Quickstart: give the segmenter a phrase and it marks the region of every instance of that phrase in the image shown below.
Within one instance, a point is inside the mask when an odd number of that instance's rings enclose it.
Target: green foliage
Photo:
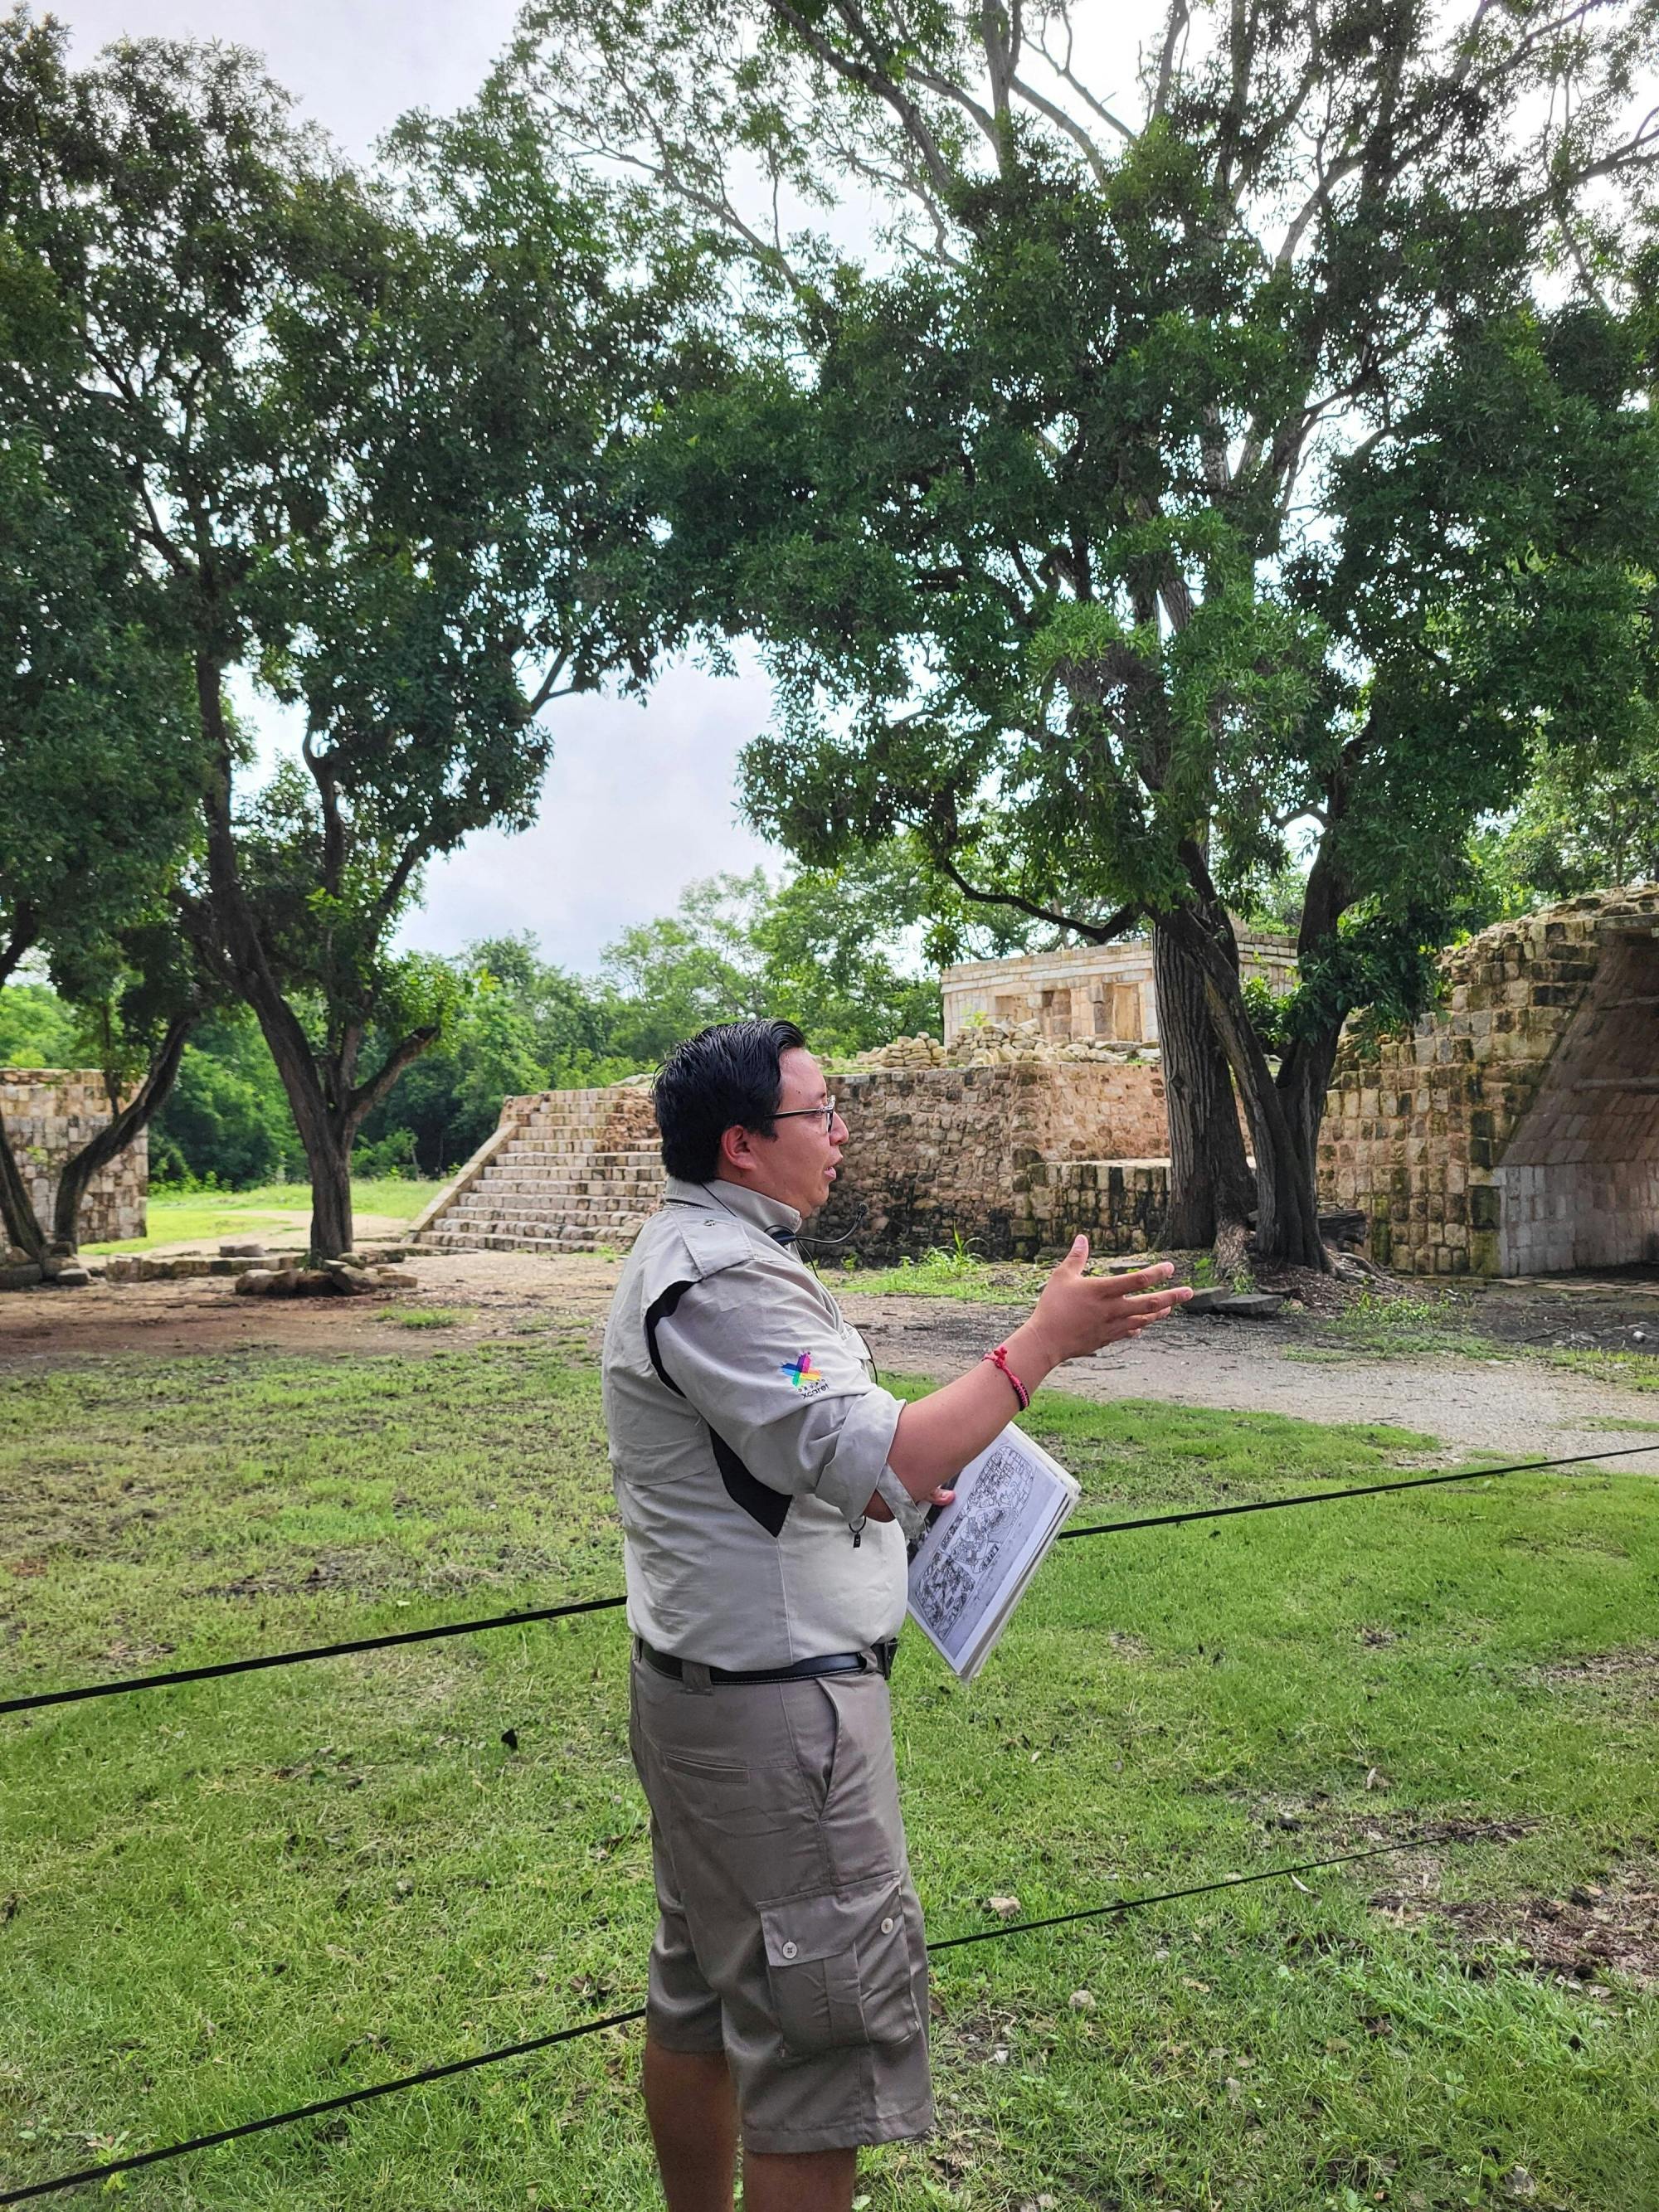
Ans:
[[[847,1056],[899,1034],[939,1033],[939,989],[917,941],[924,896],[902,852],[823,871],[798,870],[775,887],[761,873],[692,883],[672,914],[627,931],[607,951],[602,975],[584,979],[544,960],[531,934],[478,941],[453,962],[413,956],[384,963],[387,991],[409,985],[401,1018],[418,1001],[446,1009],[441,1036],[364,1117],[352,1158],[356,1174],[440,1177],[459,1166],[497,1124],[504,1097],[608,1084],[652,1069],[673,1043],[708,1023],[756,1012],[797,1019],[822,1053]],[[247,1016],[215,1015],[185,1049],[176,1087],[152,1134],[152,1170],[161,1181],[206,1180],[234,1189],[286,1175],[302,1156],[286,1095],[258,1027]],[[11,1043],[21,1064],[81,1064],[92,1051],[79,1018],[45,985],[23,985],[0,993],[0,1064]],[[371,1064],[393,1048],[400,1008],[392,998],[385,1030],[370,1030],[364,1049]]]
[[[5,232],[0,229],[0,634],[7,641],[0,660],[0,984],[34,947],[77,1000],[96,1000],[121,974],[121,934],[157,911],[187,856],[199,778],[180,661],[142,624],[143,585],[128,538],[137,510],[131,494],[74,434],[56,438],[21,420],[23,374],[10,349],[31,343],[55,352],[63,333],[28,326],[33,294]]]
[[[184,1053],[173,1090],[151,1131],[151,1174],[161,1182],[211,1176],[218,1186],[230,1190],[284,1179],[303,1164],[303,1156],[280,1080],[257,1026],[244,1012],[218,1015],[199,1030]]]
[[[681,278],[611,230],[601,200],[547,167],[513,97],[500,88],[462,117],[400,125],[377,174],[359,173],[295,118],[287,96],[239,49],[131,41],[71,73],[62,27],[15,15],[0,28],[0,202],[9,224],[4,266],[43,333],[10,388],[33,436],[62,435],[128,499],[111,534],[116,560],[143,574],[145,629],[191,677],[205,843],[185,910],[193,941],[256,1009],[283,1075],[318,1186],[319,1245],[345,1237],[343,1159],[364,1117],[459,1008],[453,972],[391,950],[425,863],[488,823],[521,828],[532,818],[552,737],[543,714],[556,698],[609,683],[640,689],[676,621],[648,580],[652,538],[619,448],[663,387],[696,373],[680,356]],[[226,705],[233,667],[301,715],[304,742],[262,789],[246,789],[249,750]],[[137,781],[125,792],[131,823],[153,820]]]
[[[0,991],[0,1066],[27,1068],[71,1067],[81,1064],[80,1027],[73,1011],[46,983],[13,982]]]
[[[605,973],[619,1000],[615,1041],[642,1062],[659,1060],[674,1042],[710,1024],[757,1015],[766,1009],[763,959],[755,937],[769,901],[769,886],[763,871],[747,876],[720,875],[689,884],[674,914],[629,929],[605,951]]]
[[[1659,879],[1659,723],[1650,717],[1627,744],[1567,748],[1553,745],[1541,732],[1530,749],[1530,778],[1513,812],[1481,830],[1474,844],[1485,921],[1600,888]]]

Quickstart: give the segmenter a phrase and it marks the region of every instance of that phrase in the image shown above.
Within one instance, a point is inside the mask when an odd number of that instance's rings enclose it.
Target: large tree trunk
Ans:
[[[336,1139],[324,1156],[311,1155],[309,1162],[313,1197],[313,1211],[310,1236],[312,1252],[316,1258],[336,1258],[352,1250],[355,1232],[350,1170],[351,1138]]]
[[[281,997],[251,994],[253,1007],[283,1085],[307,1159],[313,1202],[309,1250],[315,1260],[337,1258],[353,1249],[354,1224],[350,1178],[350,1155],[358,1121],[332,1107],[325,1093],[315,1058],[297,1018]]]
[[[1170,1152],[1170,1208],[1163,1237],[1170,1249],[1183,1249],[1211,1246],[1220,1237],[1236,1243],[1246,1225],[1254,1193],[1230,1071],[1210,1017],[1204,974],[1165,927],[1153,925],[1153,967]]]
[[[1250,1115],[1256,1158],[1257,1224],[1254,1243],[1257,1260],[1328,1271],[1330,1264],[1320,1235],[1314,1158],[1301,1145],[1270,1076],[1264,1091],[1253,1099],[1250,1086],[1246,1087],[1246,1105]]]
[[[406,1034],[371,1079],[359,1085],[351,1085],[349,1066],[341,1066],[338,1056],[319,1062],[299,1020],[280,993],[260,985],[247,994],[281,1077],[307,1159],[313,1195],[310,1250],[315,1259],[337,1258],[353,1249],[354,1226],[349,1161],[356,1134],[371,1109],[390,1093],[402,1071],[436,1040],[437,1029],[427,1025]]]
[[[1187,908],[1164,917],[1165,926],[1204,975],[1206,996],[1216,1033],[1228,1060],[1249,1119],[1255,1161],[1257,1222],[1253,1247],[1258,1261],[1328,1271],[1329,1261],[1319,1232],[1315,1151],[1317,1127],[1305,1106],[1293,1119],[1249,1018],[1232,946],[1224,947],[1195,908]],[[1292,1073],[1298,1048],[1291,1048]],[[1219,926],[1231,933],[1224,915]]]
[[[1325,1105],[1340,1042],[1340,1025],[1333,1024],[1312,1040],[1297,1040],[1285,1054],[1279,1073],[1278,1087],[1297,1155],[1316,1169]]]
[[[171,1024],[140,1086],[126,1107],[113,1113],[111,1121],[63,1165],[54,1200],[53,1240],[59,1250],[72,1253],[78,1249],[80,1216],[87,1189],[100,1170],[125,1151],[161,1109],[174,1084],[185,1047],[197,1017],[182,1017]]]
[[[0,1225],[3,1225],[6,1240],[27,1255],[28,1260],[39,1265],[45,1256],[46,1239],[35,1214],[33,1200],[22,1177],[3,1122],[0,1119]]]

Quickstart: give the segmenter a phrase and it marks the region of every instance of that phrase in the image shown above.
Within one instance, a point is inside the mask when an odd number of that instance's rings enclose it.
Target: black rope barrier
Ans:
[[[1291,1496],[1195,1509],[1062,1530],[1055,1540],[1126,1532],[1308,1504],[1328,1503],[1453,1482],[1469,1481],[1533,1472],[1659,1450],[1659,1444],[1626,1446],[1599,1452],[1575,1454],[1541,1462],[1519,1462],[1490,1468],[1455,1469],[1331,1492],[1296,1493]]]
[[[22,1697],[0,1701],[0,1715],[268,1669],[515,1626],[529,1625],[620,1607],[627,1602],[623,1596],[616,1595],[370,1637]]]
[[[0,1699],[1,1716],[494,1630],[530,1625],[621,1607],[626,1598],[616,1595],[343,1641],[334,1644]],[[1342,1489],[1180,1510],[1061,1530],[1059,1541],[1345,1500],[1448,1483],[1482,1480],[1659,1451],[1659,1443],[1626,1446],[1534,1462],[1442,1472]]]
[[[0,2193],[0,2208],[76,2188],[106,2181],[111,2178],[511,2059],[644,2019],[645,2008],[638,2008],[479,2053],[231,2127]],[[1414,1838],[1319,1860],[1275,1867],[1164,1892],[1123,1899],[1063,1914],[1006,1924],[927,1944],[929,1954],[1099,1917],[1118,1916],[1165,1903],[1337,1867],[1413,1848],[1422,1839]]]

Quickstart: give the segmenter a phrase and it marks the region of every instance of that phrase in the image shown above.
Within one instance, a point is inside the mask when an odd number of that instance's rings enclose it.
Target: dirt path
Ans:
[[[1060,1386],[1094,1399],[1135,1398],[1239,1411],[1268,1412],[1324,1422],[1384,1423],[1432,1435],[1450,1457],[1472,1449],[1526,1457],[1607,1450],[1622,1441],[1617,1422],[1632,1444],[1659,1443],[1659,1398],[1525,1359],[1330,1358],[1308,1362],[1253,1323],[1176,1320],[1125,1346],[1067,1365]],[[954,1374],[1024,1316],[1022,1311],[908,1298],[848,1297],[844,1302],[848,1316],[864,1331],[880,1364],[943,1380]],[[1650,1457],[1609,1460],[1607,1468],[1659,1472],[1659,1451]]]
[[[1067,1368],[1062,1387],[1099,1399],[1128,1397],[1332,1421],[1386,1423],[1429,1434],[1451,1456],[1470,1449],[1540,1457],[1659,1443],[1659,1398],[1527,1358],[1297,1357],[1306,1333],[1292,1325],[1176,1319],[1136,1342]],[[0,1370],[132,1354],[171,1357],[250,1351],[410,1356],[486,1340],[524,1340],[576,1328],[594,1341],[619,1270],[612,1261],[481,1254],[431,1254],[407,1263],[419,1287],[377,1299],[275,1302],[235,1297],[222,1278],[13,1294],[0,1298]],[[944,1380],[961,1371],[1024,1316],[1024,1309],[847,1291],[842,1303],[884,1369]],[[1657,1454],[1606,1461],[1607,1467],[1659,1471]],[[443,1314],[445,1326],[410,1326]]]

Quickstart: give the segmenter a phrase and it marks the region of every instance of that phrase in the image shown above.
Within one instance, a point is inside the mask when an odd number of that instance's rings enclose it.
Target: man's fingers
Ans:
[[[1126,1313],[1154,1316],[1170,1311],[1188,1301],[1193,1294],[1188,1286],[1176,1286],[1171,1288],[1140,1295],[1131,1295],[1121,1300],[1121,1306]]]
[[[1126,1296],[1152,1290],[1168,1282],[1174,1271],[1172,1262],[1160,1262],[1126,1273],[1092,1279],[1108,1296]]]

